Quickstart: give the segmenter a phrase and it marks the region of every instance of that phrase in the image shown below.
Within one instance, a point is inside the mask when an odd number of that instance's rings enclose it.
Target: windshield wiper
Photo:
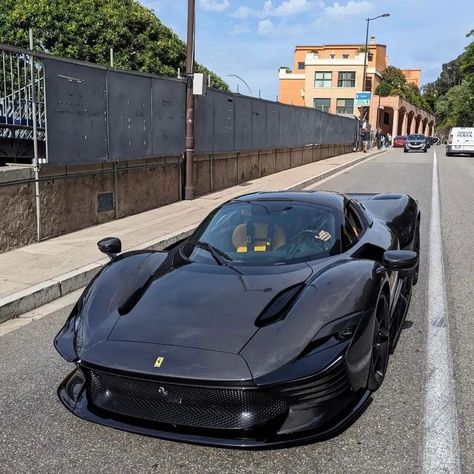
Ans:
[[[187,245],[191,245],[197,248],[208,251],[220,266],[229,266],[227,263],[233,261],[231,257],[221,250],[217,248],[206,242],[200,241],[188,241],[183,244],[179,249],[179,254],[180,252],[181,257],[190,262],[190,258],[183,254],[182,248]]]
[[[189,245],[208,251],[220,266],[225,266],[230,268],[240,275],[244,275],[244,273],[231,264],[233,260],[228,254],[221,250],[215,247],[207,242],[199,241],[193,242],[185,242],[179,249],[179,253],[184,260],[190,261],[190,258],[185,255],[182,250],[184,246]]]
[[[208,251],[220,266],[228,266],[228,262],[232,261],[231,257],[221,250],[217,248],[206,242],[200,241],[194,242],[189,242],[189,244],[201,249]]]

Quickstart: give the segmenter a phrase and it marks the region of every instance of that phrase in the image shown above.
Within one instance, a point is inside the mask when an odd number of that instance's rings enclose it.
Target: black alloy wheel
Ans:
[[[371,364],[368,381],[368,389],[375,392],[382,384],[387,370],[389,355],[389,319],[388,302],[385,295],[381,295],[377,305],[374,321],[374,333],[372,347]]]
[[[416,226],[414,240],[413,247],[413,251],[417,253],[418,255],[418,262],[414,271],[412,279],[412,285],[416,285],[418,280],[419,274],[419,268],[420,264],[419,260],[420,250],[420,222],[418,219]]]

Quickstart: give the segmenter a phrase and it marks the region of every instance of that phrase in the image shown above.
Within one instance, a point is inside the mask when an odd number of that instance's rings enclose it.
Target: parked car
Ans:
[[[318,191],[254,193],[235,198],[214,210],[189,237],[162,251],[136,251],[121,253],[121,240],[112,237],[101,240],[98,248],[112,258],[85,290],[55,340],[55,346],[64,359],[75,364],[74,370],[61,384],[57,393],[64,406],[77,416],[110,427],[168,439],[240,448],[273,447],[323,438],[340,430],[362,412],[385,378],[389,356],[396,347],[409,306],[413,284],[417,283],[420,242],[420,212],[415,200],[405,194],[345,194]]]
[[[406,136],[404,135],[398,135],[400,136],[396,136],[393,141],[393,147],[396,148],[400,148],[404,147],[406,140]]]
[[[474,155],[474,128],[462,127],[455,127],[451,129],[448,138],[448,142],[446,148],[446,156],[452,156],[456,154],[465,154]]]
[[[427,136],[420,134],[415,134],[411,135],[408,135],[405,143],[404,150],[405,154],[410,151],[422,151],[426,153],[428,148],[427,141]]]

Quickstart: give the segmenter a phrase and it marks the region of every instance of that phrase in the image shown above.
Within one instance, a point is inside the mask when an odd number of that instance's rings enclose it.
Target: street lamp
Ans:
[[[234,77],[238,79],[243,82],[248,89],[251,96],[253,96],[252,90],[251,89],[247,82],[241,77],[235,74],[228,74],[225,76],[230,77]]]
[[[367,22],[366,35],[365,43],[364,56],[363,80],[363,91],[366,91],[366,75],[367,65],[368,47],[369,25],[370,21],[376,20],[376,19],[384,17],[388,17],[390,16],[389,12],[384,14],[380,15],[373,18],[367,18],[365,21]]]
[[[193,172],[193,161],[195,141],[194,118],[194,106],[193,83],[194,64],[195,42],[195,0],[188,0],[187,42],[186,63],[186,77],[187,81],[186,94],[186,130],[185,153],[185,200],[192,200],[194,197]]]

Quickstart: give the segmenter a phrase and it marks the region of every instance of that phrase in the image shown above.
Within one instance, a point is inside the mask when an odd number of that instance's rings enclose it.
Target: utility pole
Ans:
[[[195,142],[194,111],[193,79],[194,67],[195,37],[195,0],[188,0],[187,44],[186,69],[186,78],[187,82],[186,89],[186,131],[185,154],[185,200],[192,200],[194,197],[193,172],[193,161]]]
[[[37,134],[37,117],[35,84],[35,58],[33,54],[34,46],[33,35],[33,31],[30,27],[29,32],[29,47],[31,52],[30,59],[30,69],[31,91],[31,98],[33,134],[34,160],[33,158],[35,185],[35,196],[36,218],[37,241],[41,241],[41,215],[40,200],[39,177],[39,158]]]

